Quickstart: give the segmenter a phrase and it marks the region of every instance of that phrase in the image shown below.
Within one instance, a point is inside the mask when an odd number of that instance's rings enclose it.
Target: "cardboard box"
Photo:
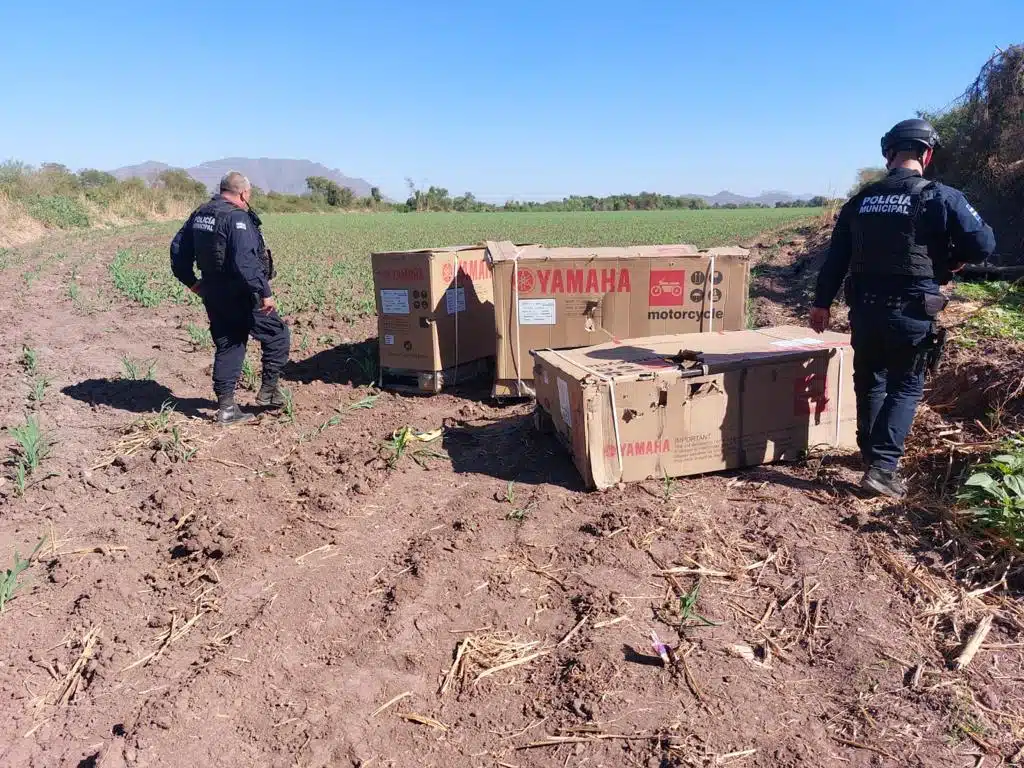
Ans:
[[[722,333],[677,335],[621,341],[577,350],[534,352],[539,419],[550,421],[570,452],[588,487],[605,488],[619,482],[689,475],[759,464],[792,457],[816,445],[856,448],[856,411],[852,379],[853,357],[848,335],[829,332],[818,335],[804,327],[783,327]]]
[[[749,272],[748,251],[741,248],[719,248],[702,251],[691,245],[674,245],[603,248],[547,248],[540,246],[516,246],[508,242],[487,242],[487,257],[493,268],[497,350],[494,395],[520,397],[533,395],[531,349],[583,347],[617,339],[669,334],[742,329],[746,327]]]
[[[469,364],[494,356],[494,311],[491,272],[483,246],[477,245],[399,252],[373,253],[371,259],[378,318],[380,361],[383,383],[389,383],[388,373],[397,381],[419,382],[409,388],[431,391],[439,390],[445,373],[450,378]]]

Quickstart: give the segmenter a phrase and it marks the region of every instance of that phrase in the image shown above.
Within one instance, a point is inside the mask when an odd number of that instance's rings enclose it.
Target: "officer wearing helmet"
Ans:
[[[928,354],[936,332],[935,318],[947,303],[938,288],[967,263],[978,263],[993,255],[995,236],[959,190],[922,178],[940,139],[934,127],[923,119],[901,121],[882,137],[881,146],[888,173],[884,178],[862,189],[843,206],[833,230],[829,251],[818,276],[809,325],[819,334],[830,326],[830,308],[845,280],[852,338],[858,444],[867,469],[860,483],[867,492],[897,498],[904,496],[907,489],[896,471],[923,390]]]
[[[171,270],[179,281],[202,298],[208,315],[215,351],[213,369],[213,388],[218,400],[217,422],[225,426],[252,420],[253,416],[235,405],[234,394],[242,369],[249,336],[260,341],[262,354],[262,385],[255,402],[259,406],[279,409],[285,403],[278,385],[280,373],[288,359],[290,344],[289,330],[277,313],[270,285],[274,270],[271,254],[263,239],[260,218],[248,207],[253,192],[250,182],[242,173],[231,171],[221,179],[219,194],[193,212],[170,244]],[[202,274],[202,281],[196,279],[193,266],[197,264]]]

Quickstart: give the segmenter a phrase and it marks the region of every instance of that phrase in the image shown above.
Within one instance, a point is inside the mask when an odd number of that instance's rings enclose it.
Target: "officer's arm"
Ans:
[[[185,223],[172,240],[170,247],[170,258],[172,274],[189,289],[193,289],[198,283],[194,270],[194,261],[195,257],[192,227],[192,216]]]
[[[994,232],[990,226],[984,222],[962,193],[957,190],[946,188],[947,225],[954,248],[953,260],[959,264],[970,263],[980,263],[992,256],[996,247]]]
[[[262,298],[270,297],[272,292],[264,274],[264,268],[258,254],[259,244],[259,235],[246,212],[239,210],[231,215],[228,222],[227,245],[228,253],[238,274],[242,277],[251,292]]]
[[[852,237],[850,227],[850,202],[841,209],[833,230],[828,253],[818,275],[813,307],[825,309],[830,308],[841,287],[848,271],[852,253]]]

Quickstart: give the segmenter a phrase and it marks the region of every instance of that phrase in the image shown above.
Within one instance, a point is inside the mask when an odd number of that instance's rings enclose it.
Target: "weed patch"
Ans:
[[[51,196],[30,196],[24,202],[24,206],[28,214],[48,228],[65,229],[85,228],[89,226],[89,216],[80,200],[64,195],[53,195]]]
[[[138,419],[122,429],[122,437],[109,448],[103,462],[91,468],[95,470],[110,465],[122,457],[128,457],[147,449],[155,454],[161,454],[172,462],[189,462],[199,450],[198,436],[190,430],[186,419],[176,412],[172,402],[165,401],[158,412],[150,416]]]
[[[122,378],[126,380],[153,380],[155,376],[156,360],[138,360],[123,354],[121,358],[122,366]]]
[[[958,335],[959,342],[966,346],[974,346],[982,339],[986,338],[1024,341],[1024,285],[1018,282],[992,281],[994,282],[966,283],[959,284],[956,289],[956,296],[969,300],[981,302],[981,306],[967,318]]]
[[[13,565],[5,570],[4,574],[0,576],[0,614],[4,609],[7,603],[14,598],[17,591],[21,586],[18,582],[20,575],[30,567],[46,539],[45,535],[39,541],[27,559],[22,560],[17,550],[15,550]]]
[[[1024,436],[1016,434],[1006,440],[1001,447],[1002,452],[975,466],[964,482],[957,498],[975,525],[1013,543],[1017,548],[1024,548]]]
[[[196,350],[212,349],[213,343],[209,329],[200,325],[193,323],[187,323],[186,330],[190,342]]]

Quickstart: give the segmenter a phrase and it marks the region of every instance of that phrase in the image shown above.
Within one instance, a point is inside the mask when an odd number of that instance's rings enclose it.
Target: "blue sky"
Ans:
[[[1024,38],[1024,0],[931,0],[927,3],[863,0],[833,4],[816,0],[653,1],[433,2],[292,0],[288,2],[146,2],[119,0],[1,0],[0,157],[105,169],[154,159],[185,166],[226,156],[304,157],[373,181],[390,196],[405,198],[404,178],[488,197],[545,197],[647,190],[670,193],[785,189],[795,193],[845,191],[859,166],[878,164],[878,136],[918,108],[942,108],[966,87],[993,50]]]

